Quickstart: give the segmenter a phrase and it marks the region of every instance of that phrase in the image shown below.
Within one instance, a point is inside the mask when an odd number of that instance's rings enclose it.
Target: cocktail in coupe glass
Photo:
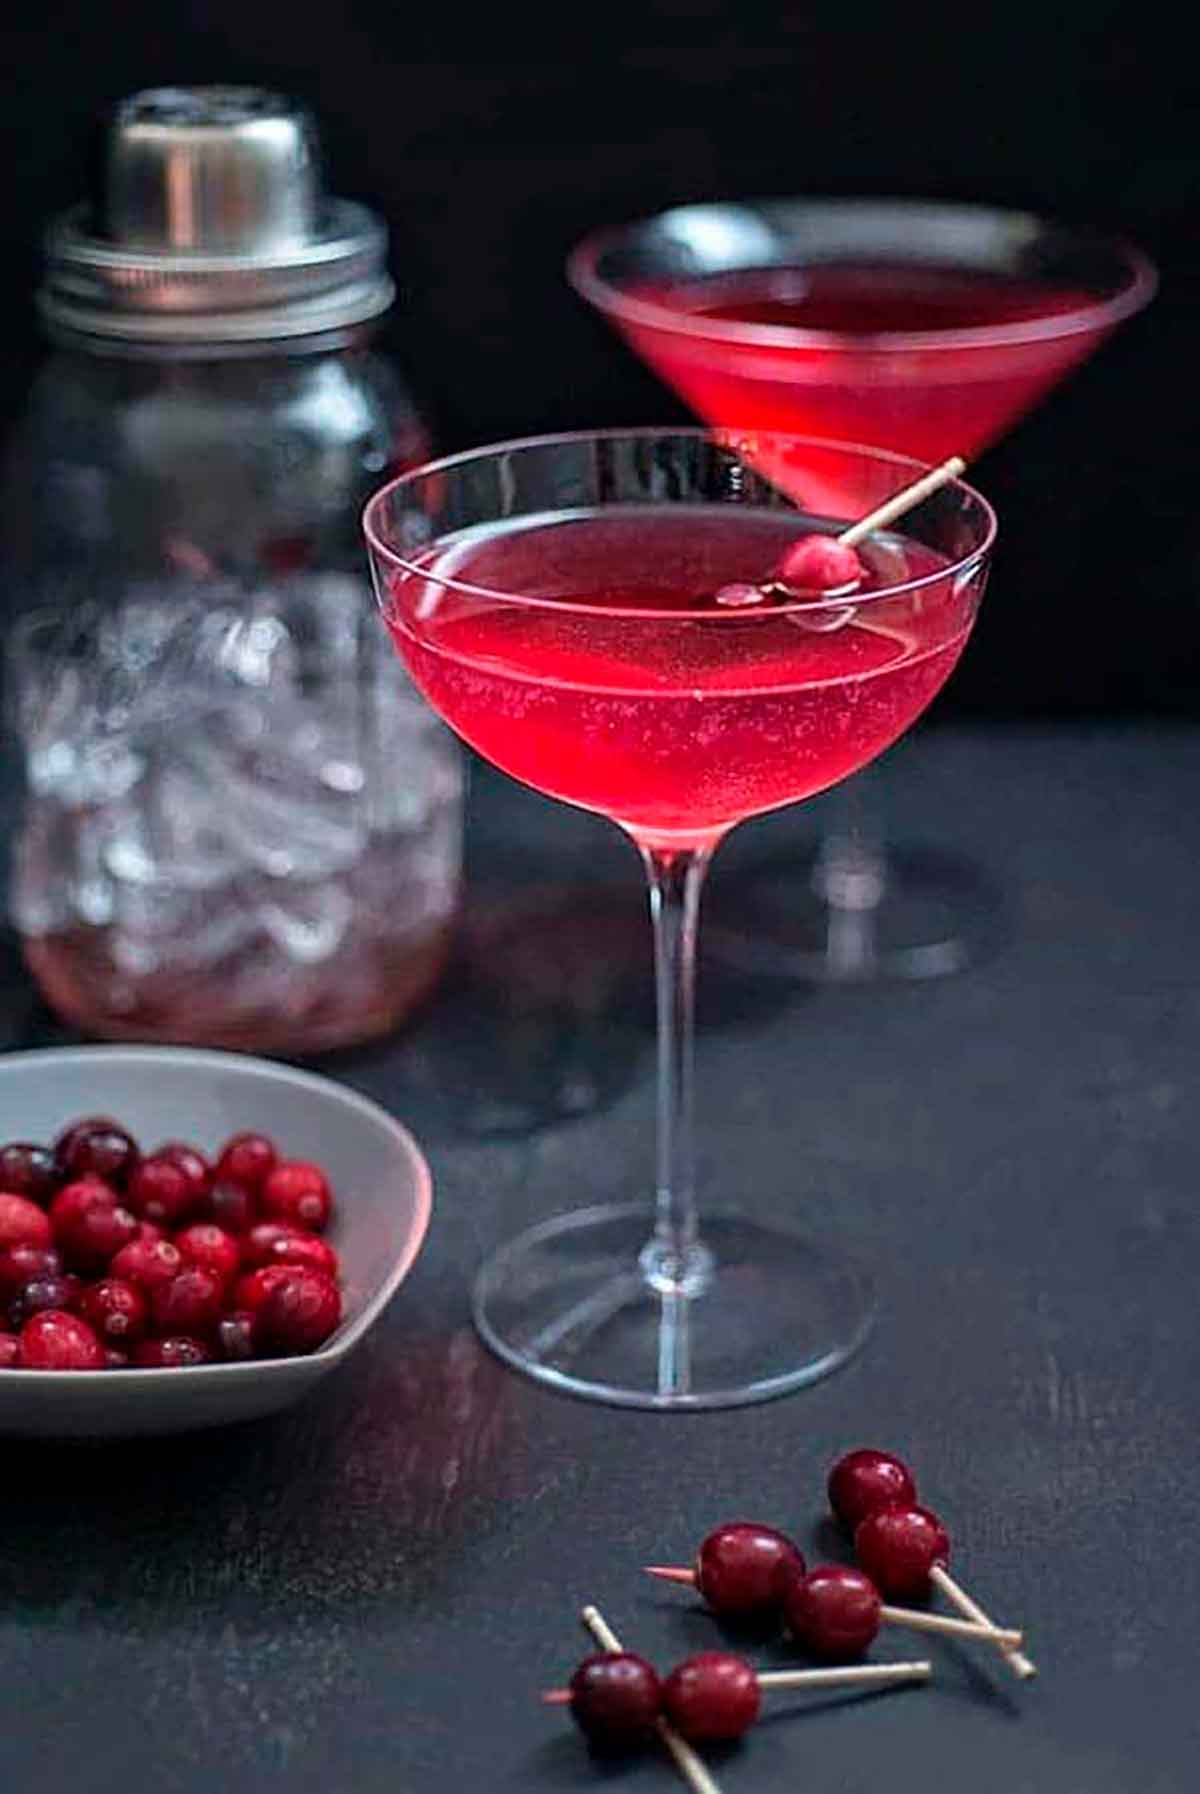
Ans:
[[[1116,325],[1150,301],[1157,279],[1145,256],[1123,244],[1080,234],[1024,213],[922,201],[838,199],[689,205],[586,239],[572,254],[568,271],[575,288],[613,323],[642,358],[712,427],[777,429],[868,442],[931,461],[978,454],[1092,354]],[[987,922],[986,880],[941,851],[885,850],[869,780],[856,780],[841,796],[838,818],[817,850],[806,879],[785,876],[739,888],[733,916],[720,912],[720,949],[757,970],[836,980],[874,975],[928,976],[955,970],[968,960],[974,928]]]
[[[486,1341],[517,1367],[560,1388],[629,1406],[707,1408],[763,1399],[816,1379],[841,1363],[862,1342],[872,1310],[868,1278],[851,1260],[739,1211],[748,1191],[730,1191],[734,1212],[698,1218],[693,1184],[692,1054],[694,966],[699,892],[713,848],[738,821],[809,796],[854,772],[898,737],[930,702],[961,655],[982,595],[995,525],[988,505],[966,485],[952,482],[858,547],[867,571],[854,592],[794,598],[771,586],[767,602],[728,603],[769,576],[797,538],[864,516],[923,471],[908,459],[854,446],[757,434],[741,448],[702,431],[645,431],[552,436],[477,450],[402,476],[370,501],[364,520],[380,606],[400,656],[434,710],[489,761],[537,790],[612,818],[636,843],[647,869],[655,937],[659,1044],[656,1202],[571,1212],[529,1230],[486,1262],[475,1289],[475,1319]],[[844,508],[833,517],[809,494],[841,493]]]

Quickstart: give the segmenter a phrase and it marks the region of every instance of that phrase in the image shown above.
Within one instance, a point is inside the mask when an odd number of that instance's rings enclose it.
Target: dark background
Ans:
[[[1150,7],[1106,6],[881,7],[844,2],[768,9],[765,23],[746,5],[652,0],[625,19],[620,7],[565,7],[552,14],[355,0],[311,8],[269,0],[171,7],[129,0],[120,7],[26,6],[0,32],[8,78],[0,135],[6,190],[0,228],[5,270],[0,398],[4,417],[19,403],[39,349],[31,304],[41,223],[87,190],[95,165],[95,120],[115,100],[144,84],[220,80],[272,84],[311,103],[322,124],[334,189],[372,202],[387,216],[404,303],[388,334],[444,449],[545,428],[674,420],[684,414],[565,286],[563,255],[585,230],[689,199],[802,192],[930,195],[1029,207],[1136,238],[1159,263],[1164,285],[1156,304],[980,465],[977,477],[1001,511],[1002,540],[991,597],[970,656],[940,705],[941,716],[1191,715],[1197,699],[1200,559],[1191,522],[1199,472],[1195,415],[1200,175],[1187,53]]]

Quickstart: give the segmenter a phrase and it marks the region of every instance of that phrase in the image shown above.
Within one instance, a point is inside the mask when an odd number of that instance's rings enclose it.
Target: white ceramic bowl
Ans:
[[[72,1118],[108,1113],[130,1128],[146,1150],[168,1139],[186,1139],[213,1153],[230,1134],[250,1129],[271,1135],[287,1157],[318,1160],[330,1174],[338,1207],[330,1238],[342,1257],[345,1316],[342,1326],[318,1352],[305,1357],[171,1369],[133,1369],[115,1372],[0,1371],[0,1434],[52,1437],[110,1437],[183,1431],[264,1416],[290,1405],[340,1364],[368,1332],[402,1282],[421,1248],[431,1212],[431,1178],[425,1159],[409,1132],[374,1103],[326,1078],[240,1054],[170,1048],[88,1047],[0,1054],[0,1140],[51,1141]]]

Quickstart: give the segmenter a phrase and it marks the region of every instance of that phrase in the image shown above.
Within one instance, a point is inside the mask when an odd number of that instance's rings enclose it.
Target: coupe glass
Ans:
[[[500,768],[542,792],[610,817],[634,840],[648,875],[656,955],[658,1034],[657,1180],[654,1201],[571,1212],[533,1227],[486,1261],[475,1288],[474,1317],[488,1345],[527,1374],[565,1390],[633,1407],[716,1408],[770,1397],[820,1378],[862,1343],[873,1311],[869,1277],[855,1259],[745,1210],[741,1189],[725,1210],[698,1216],[693,1177],[693,994],[699,893],[713,849],[737,821],[806,797],[855,771],[897,738],[934,697],[962,652],[982,595],[995,527],[989,505],[964,483],[950,483],[863,546],[875,582],[855,595],[724,609],[715,593],[766,578],[782,550],[807,528],[835,529],[873,509],[925,470],[885,451],[758,432],[739,443],[698,430],[577,433],[508,443],[435,462],[393,481],[368,504],[364,522],[379,603],[397,649],[426,700],[465,740]]]
[[[636,352],[711,426],[770,429],[863,440],[931,461],[978,454],[1091,354],[1118,323],[1150,301],[1157,279],[1144,255],[1122,243],[1074,232],[1025,213],[919,200],[801,200],[688,205],[585,239],[567,268],[575,288],[616,326]],[[714,916],[720,953],[755,971],[826,980],[862,979],[878,974],[925,978],[958,970],[990,929],[995,903],[993,882],[962,858],[909,844],[886,850],[875,777],[846,786],[807,865],[739,883]]]

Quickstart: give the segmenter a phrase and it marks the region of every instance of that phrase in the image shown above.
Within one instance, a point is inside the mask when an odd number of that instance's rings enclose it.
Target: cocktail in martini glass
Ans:
[[[982,207],[902,201],[798,200],[685,206],[587,239],[571,257],[569,272],[577,290],[614,322],[637,353],[710,425],[744,431],[755,427],[866,441],[935,462],[954,452],[975,457],[1095,351],[1116,325],[1146,304],[1155,290],[1154,270],[1139,252],[1119,243],[1071,232],[1033,216]],[[960,861],[902,850],[886,855],[866,780],[846,788],[839,822],[819,847],[807,879],[777,881],[754,893],[740,887],[735,911],[756,921],[753,933],[740,933],[721,917],[721,945],[758,969],[780,969],[807,977],[860,978],[879,972],[921,977],[957,969],[969,955],[972,901],[986,889]]]
[[[923,472],[918,464],[877,450],[756,433],[745,449],[701,431],[634,431],[539,438],[460,455],[401,477],[372,499],[364,521],[382,613],[403,662],[434,709],[485,758],[535,789],[613,819],[638,846],[649,878],[656,947],[659,1042],[657,1189],[655,1203],[593,1208],[534,1227],[487,1262],[476,1286],[476,1321],[492,1347],[533,1376],[575,1392],[638,1407],[714,1407],[763,1398],[815,1379],[843,1361],[863,1339],[871,1309],[868,1280],[851,1260],[740,1211],[749,1191],[730,1192],[732,1212],[697,1219],[692,1166],[692,1003],[698,896],[712,850],[737,822],[820,791],[859,769],[898,737],[928,705],[962,654],[983,590],[995,523],[987,504],[968,487],[953,481],[857,545],[863,572],[848,591],[793,590],[776,577],[800,538],[864,516]],[[823,499],[839,493],[843,508],[831,515]]]

